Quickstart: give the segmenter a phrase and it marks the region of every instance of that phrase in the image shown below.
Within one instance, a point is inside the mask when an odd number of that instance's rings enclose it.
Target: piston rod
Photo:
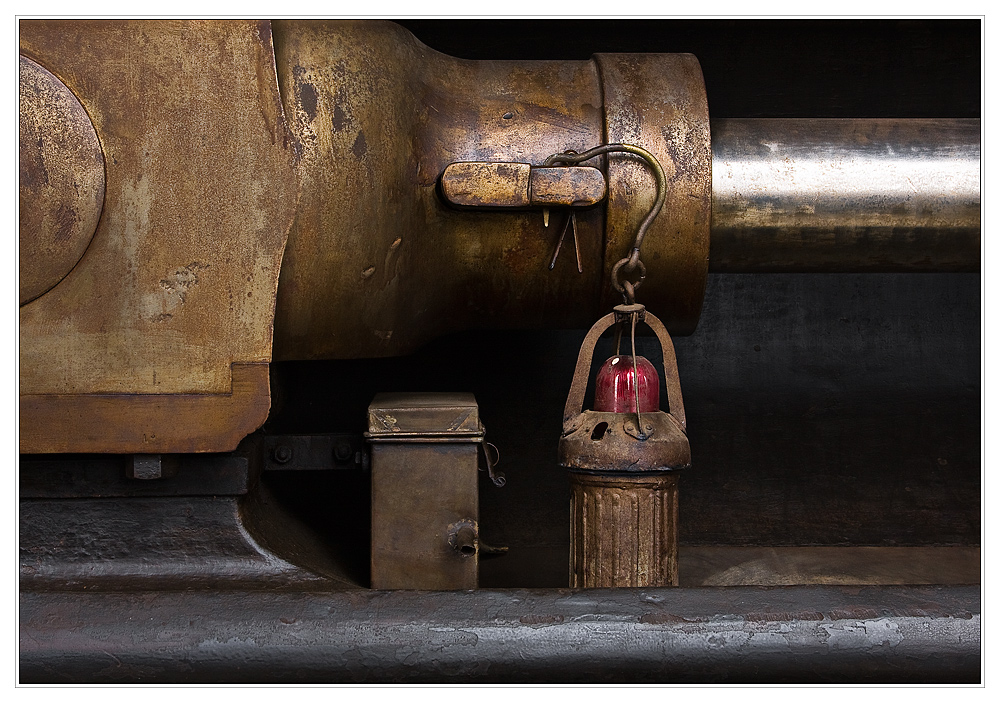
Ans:
[[[972,119],[712,119],[712,209],[710,272],[833,272],[978,271],[980,267],[980,120]]]

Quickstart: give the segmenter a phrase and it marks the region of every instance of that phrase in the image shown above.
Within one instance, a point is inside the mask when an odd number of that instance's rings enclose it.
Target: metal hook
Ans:
[[[483,454],[486,461],[488,475],[492,481],[496,486],[502,488],[506,483],[505,475],[501,472],[494,471],[495,466],[499,463],[500,457],[498,448],[493,444],[484,440],[482,444]],[[492,447],[496,455],[496,460],[491,460],[488,447]]]
[[[590,159],[599,155],[611,153],[630,153],[643,159],[651,169],[656,179],[657,195],[654,205],[640,225],[629,256],[619,261],[613,269],[612,282],[615,290],[634,301],[634,291],[645,276],[645,270],[640,259],[640,251],[643,240],[652,222],[659,213],[665,201],[666,193],[666,178],[662,167],[654,155],[641,147],[627,144],[608,144],[593,148],[578,154],[570,150],[552,155],[543,162],[542,167],[550,167],[557,163],[576,164]],[[642,278],[630,286],[632,295],[628,296],[625,286],[618,280],[617,275],[622,268],[629,273],[638,267],[642,267]]]

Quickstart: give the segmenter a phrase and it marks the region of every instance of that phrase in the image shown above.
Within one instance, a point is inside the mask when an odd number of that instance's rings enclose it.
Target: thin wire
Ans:
[[[634,394],[636,414],[637,418],[637,429],[639,440],[646,440],[646,435],[643,429],[639,403],[639,392],[638,388],[639,382],[639,377],[636,350],[635,335],[638,312],[631,312],[631,334],[632,356],[632,363]]]

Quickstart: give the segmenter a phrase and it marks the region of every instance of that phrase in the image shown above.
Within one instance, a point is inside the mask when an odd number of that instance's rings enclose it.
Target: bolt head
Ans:
[[[339,462],[347,462],[353,455],[352,447],[347,440],[337,442],[334,448],[334,458]]]
[[[293,452],[290,446],[284,445],[280,445],[273,450],[273,458],[276,463],[284,464],[289,462],[293,457]]]

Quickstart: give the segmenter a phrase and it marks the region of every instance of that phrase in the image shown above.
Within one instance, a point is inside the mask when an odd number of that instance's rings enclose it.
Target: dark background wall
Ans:
[[[980,274],[718,274],[710,276],[701,322],[692,337],[675,339],[695,463],[681,481],[681,545],[976,545],[980,538]],[[693,52],[702,63],[712,117],[980,117],[980,25],[978,21],[550,20],[400,21],[431,48],[470,59],[585,59],[597,51]],[[508,482],[503,490],[481,483],[481,522],[485,541],[510,547],[509,555],[483,561],[483,586],[564,586],[568,555],[568,488],[564,471],[554,463],[561,412],[583,330],[538,332],[461,332],[437,341],[410,357],[342,362],[287,362],[274,367],[276,405],[266,429],[276,432],[363,431],[367,405],[376,391],[472,391],[478,399],[489,440],[498,446]],[[319,528],[353,544],[360,572],[367,556],[365,476],[333,477],[271,477],[279,494]],[[640,349],[658,363],[651,339]]]

